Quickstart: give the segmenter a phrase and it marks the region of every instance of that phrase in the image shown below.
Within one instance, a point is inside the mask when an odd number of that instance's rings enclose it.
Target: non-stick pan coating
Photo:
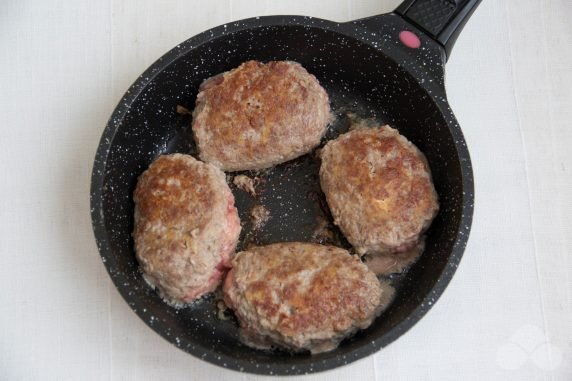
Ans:
[[[472,208],[472,175],[464,141],[440,87],[442,64],[438,51],[427,49],[424,59],[439,61],[434,73],[421,78],[413,66],[403,63],[412,58],[408,52],[400,53],[389,35],[398,31],[400,21],[395,16],[387,16],[387,29],[375,35],[365,29],[308,18],[278,17],[247,20],[207,32],[180,45],[152,66],[131,88],[115,111],[103,135],[94,166],[92,185],[92,213],[97,243],[111,277],[127,302],[146,323],[170,342],[193,355],[224,367],[264,374],[294,374],[318,371],[343,365],[372,353],[396,339],[422,317],[443,291],[455,270],[466,243]],[[168,306],[147,285],[142,278],[135,258],[131,236],[133,225],[133,207],[132,194],[137,178],[158,155],[169,152],[196,153],[190,127],[190,116],[175,113],[178,104],[192,110],[200,83],[206,78],[235,67],[249,59],[297,61],[318,78],[329,94],[336,120],[325,138],[330,139],[349,128],[348,113],[389,123],[419,147],[428,158],[441,205],[440,212],[429,230],[425,254],[406,275],[393,278],[398,294],[393,304],[370,328],[345,341],[334,351],[316,355],[258,351],[243,345],[238,338],[238,327],[235,319],[219,320],[216,315],[216,296],[212,295],[190,307],[178,310]],[[255,201],[243,192],[233,188],[245,229],[243,236],[263,244],[281,241],[310,241],[318,218],[327,214],[318,185],[319,160],[311,154],[261,174],[265,181],[259,201],[270,210],[272,217],[262,232],[249,236],[248,211]],[[338,244],[348,245],[338,233]]]

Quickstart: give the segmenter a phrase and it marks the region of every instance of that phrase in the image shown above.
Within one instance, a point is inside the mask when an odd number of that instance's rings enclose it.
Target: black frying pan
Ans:
[[[91,209],[96,241],[109,274],[123,297],[137,314],[154,330],[176,346],[211,363],[237,370],[266,374],[298,374],[334,368],[371,354],[395,340],[424,316],[445,289],[457,267],[467,242],[473,211],[473,179],[469,155],[462,133],[447,102],[444,86],[444,64],[458,34],[480,0],[407,0],[393,13],[340,24],[310,17],[280,16],[254,18],[219,26],[181,43],[153,64],[129,89],[115,110],[102,136],[94,164],[91,189]],[[138,177],[158,155],[168,152],[197,153],[190,129],[190,116],[175,113],[178,104],[192,110],[199,85],[205,79],[251,60],[296,60],[318,78],[329,94],[336,119],[324,140],[330,139],[347,130],[352,118],[374,119],[392,125],[419,147],[428,158],[442,206],[428,233],[426,248],[422,257],[407,273],[390,279],[397,290],[396,300],[369,328],[342,342],[337,350],[315,355],[253,350],[239,342],[237,321],[219,319],[216,312],[217,294],[180,311],[169,307],[145,283],[139,271],[130,234],[133,227],[133,209],[132,194]],[[329,217],[317,179],[319,164],[313,153],[259,174],[264,179],[257,201],[241,191],[233,189],[244,225],[242,243],[252,240],[261,244],[283,241],[311,241],[318,220]],[[255,203],[265,204],[273,217],[261,232],[252,232],[247,211]],[[339,232],[334,229],[333,243],[348,246]]]

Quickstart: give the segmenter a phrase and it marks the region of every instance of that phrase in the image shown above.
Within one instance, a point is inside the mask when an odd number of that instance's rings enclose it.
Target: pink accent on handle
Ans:
[[[399,38],[402,43],[406,46],[410,48],[416,49],[420,47],[421,45],[421,41],[417,35],[412,32],[404,30],[399,33]]]

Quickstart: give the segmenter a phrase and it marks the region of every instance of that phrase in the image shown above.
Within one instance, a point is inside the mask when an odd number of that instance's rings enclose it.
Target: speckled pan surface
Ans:
[[[460,129],[446,99],[443,82],[445,58],[441,47],[395,15],[384,15],[344,24],[306,17],[278,16],[249,19],[220,26],[185,41],[157,61],[129,89],[113,113],[101,139],[93,169],[91,192],[91,212],[97,245],[111,278],[128,304],[151,328],[182,350],[217,365],[240,371],[264,374],[303,374],[335,368],[372,354],[396,339],[422,318],[443,292],[457,268],[467,242],[473,211],[473,179],[469,155]],[[442,208],[429,231],[425,253],[406,274],[390,279],[398,291],[395,301],[368,329],[343,342],[336,350],[316,355],[258,351],[243,345],[238,338],[238,327],[235,320],[218,320],[216,306],[217,296],[213,295],[179,311],[167,305],[145,283],[138,268],[131,237],[133,226],[133,192],[137,178],[159,154],[170,152],[197,154],[190,127],[190,116],[176,114],[176,105],[182,105],[192,110],[199,85],[204,79],[232,68],[249,59],[297,61],[318,78],[329,94],[336,119],[321,144],[347,130],[352,117],[371,118],[394,126],[424,152],[430,164]],[[257,200],[232,187],[244,226],[241,241],[252,240],[262,244],[284,241],[311,241],[318,219],[329,218],[318,183],[319,161],[312,153],[260,174],[264,181]],[[248,221],[249,210],[256,203],[262,203],[271,213],[271,219],[262,230],[254,234]],[[398,34],[405,29],[418,33],[422,43],[419,49],[408,49],[399,42]],[[347,242],[334,230],[335,243],[347,247]]]

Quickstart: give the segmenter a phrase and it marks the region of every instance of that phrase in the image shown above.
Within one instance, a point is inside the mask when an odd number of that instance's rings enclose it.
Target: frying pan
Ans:
[[[444,86],[444,66],[459,32],[480,1],[476,0],[407,0],[391,13],[345,23],[338,23],[309,17],[291,16],[258,17],[230,23],[214,28],[189,39],[169,51],[140,76],[127,92],[113,113],[103,133],[93,167],[91,190],[91,212],[97,245],[109,274],[122,296],[138,316],[165,339],[192,355],[223,367],[260,374],[297,374],[321,371],[346,364],[371,354],[395,340],[422,318],[443,292],[457,268],[467,242],[473,211],[473,178],[469,154],[460,128],[447,102]],[[335,351],[314,355],[250,349],[239,341],[237,321],[231,316],[227,319],[217,318],[217,306],[220,296],[215,293],[189,307],[178,310],[167,305],[143,280],[135,258],[131,234],[133,227],[133,191],[138,177],[158,155],[169,152],[197,154],[190,127],[191,116],[175,112],[179,105],[192,110],[199,85],[204,79],[233,68],[250,59],[297,61],[318,78],[329,94],[335,118],[323,142],[347,130],[352,119],[359,118],[390,124],[418,146],[428,159],[440,201],[441,210],[427,233],[426,249],[418,262],[407,272],[389,279],[397,291],[395,301],[369,328],[343,341]],[[342,235],[333,226],[318,183],[319,162],[313,153],[267,171],[254,174],[262,178],[259,197],[255,199],[233,188],[243,225],[242,245],[247,241],[262,244],[284,241],[312,241],[317,220],[325,217],[333,231],[333,243],[348,247]],[[247,212],[256,203],[264,204],[273,216],[261,231],[252,231]]]

